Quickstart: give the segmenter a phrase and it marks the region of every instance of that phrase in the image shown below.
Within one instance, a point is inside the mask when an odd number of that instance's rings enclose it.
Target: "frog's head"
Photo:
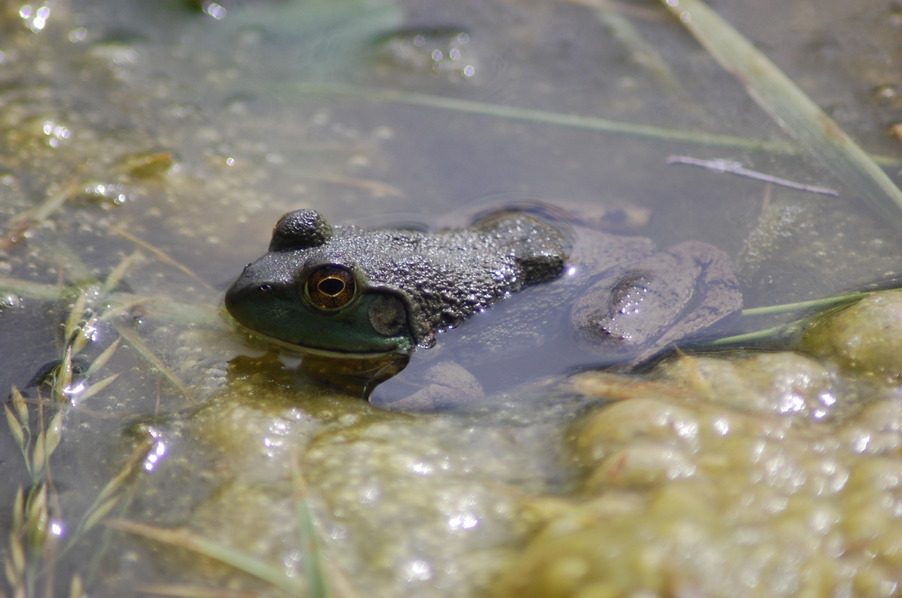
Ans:
[[[367,357],[411,350],[417,344],[409,323],[409,306],[402,294],[393,289],[369,284],[364,273],[351,256],[335,255],[327,249],[333,231],[328,223],[314,210],[300,210],[284,215],[275,226],[268,253],[249,265],[226,293],[225,304],[229,313],[243,326],[275,343],[299,350],[330,355]]]

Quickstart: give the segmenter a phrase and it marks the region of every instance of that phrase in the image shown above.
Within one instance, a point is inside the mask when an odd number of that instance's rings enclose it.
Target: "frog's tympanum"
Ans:
[[[660,252],[648,238],[613,235],[570,223],[538,209],[497,211],[482,217],[470,227],[429,232],[401,229],[365,230],[355,226],[331,226],[317,211],[301,210],[284,215],[276,225],[268,253],[247,267],[226,294],[226,308],[240,324],[267,340],[305,355],[302,369],[328,379],[330,373],[347,377],[348,366],[361,377],[360,391],[376,405],[402,409],[436,409],[468,403],[483,395],[483,387],[497,389],[520,379],[581,364],[636,363],[740,310],[741,296],[727,256],[712,246],[692,240]],[[413,351],[434,346],[438,335],[467,321],[466,325],[442,338],[442,342],[418,363],[415,359],[397,379],[381,384],[406,367]],[[446,344],[456,346],[437,359]]]

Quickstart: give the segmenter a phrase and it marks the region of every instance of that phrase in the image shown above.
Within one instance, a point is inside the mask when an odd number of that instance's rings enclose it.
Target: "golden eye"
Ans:
[[[345,306],[353,299],[356,293],[356,283],[351,273],[343,267],[329,265],[320,267],[313,271],[307,279],[305,290],[307,296],[316,307],[325,310],[334,310]]]

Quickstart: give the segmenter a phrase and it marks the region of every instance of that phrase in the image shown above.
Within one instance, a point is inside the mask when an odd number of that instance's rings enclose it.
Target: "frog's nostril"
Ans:
[[[257,290],[259,295],[267,295],[272,293],[274,289],[272,284],[265,283],[267,284],[262,284],[258,286]]]

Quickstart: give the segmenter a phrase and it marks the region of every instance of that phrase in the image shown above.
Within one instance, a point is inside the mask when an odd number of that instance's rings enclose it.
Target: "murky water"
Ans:
[[[236,595],[320,595],[311,579],[325,579],[336,595],[491,596],[499,574],[525,567],[520,548],[585,489],[591,457],[572,452],[572,426],[599,398],[549,387],[512,392],[490,410],[474,415],[410,416],[380,412],[327,388],[306,386],[262,344],[252,345],[221,313],[221,294],[245,263],[264,253],[273,223],[284,211],[311,206],[336,222],[464,225],[468,212],[500,197],[618,208],[643,217],[615,231],[651,237],[662,248],[693,238],[718,246],[733,257],[749,307],[817,298],[898,276],[899,234],[855,199],[824,167],[783,152],[749,149],[748,141],[785,141],[784,135],[666,11],[653,2],[612,2],[606,11],[581,3],[501,0],[448,2],[369,0],[206,3],[207,13],[177,0],[15,1],[0,7],[0,272],[2,278],[0,393],[21,388],[24,398],[9,401],[0,441],[0,554],[9,567],[0,595],[61,595],[82,583],[92,595],[138,595],[138,589],[189,596],[192,586],[232,589]],[[897,61],[902,57],[902,13],[890,3],[730,2],[714,8],[750,38],[872,153],[890,157],[887,172],[899,178],[899,138],[889,131],[902,117]],[[837,199],[668,162],[673,155],[740,161],[750,169],[840,191]],[[843,595],[882,595],[864,582]],[[180,529],[218,549],[163,533]],[[567,511],[561,527],[595,516]],[[35,377],[58,363],[72,365],[55,376]],[[692,137],[702,133],[725,136],[717,146]],[[851,392],[849,402],[890,391]],[[631,504],[609,511],[635,513]]]

